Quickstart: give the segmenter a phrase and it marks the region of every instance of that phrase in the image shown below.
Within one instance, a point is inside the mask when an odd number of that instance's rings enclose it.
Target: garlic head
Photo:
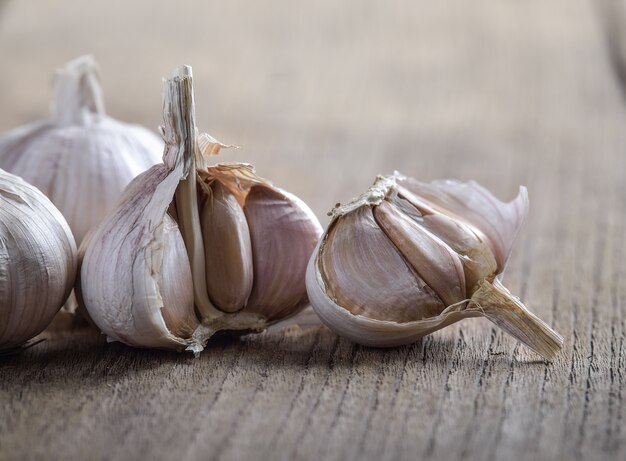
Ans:
[[[527,213],[528,201],[526,189],[522,187],[516,199],[504,204],[478,183],[447,180],[424,183],[396,173],[390,176],[380,176],[368,191],[348,204],[335,208],[332,213],[332,220],[309,263],[306,282],[311,304],[324,323],[338,334],[365,345],[385,347],[411,343],[425,335],[468,317],[486,317],[548,360],[562,348],[563,338],[533,314],[501,284],[501,278],[514,243]]]
[[[65,302],[73,286],[76,271],[77,251],[75,242],[70,229],[62,215],[44,194],[15,175],[0,170],[0,351],[16,348],[22,345],[45,329]]]
[[[88,240],[81,266],[81,297],[92,320],[110,338],[132,346],[160,348],[200,352],[209,338],[219,330],[260,331],[267,325],[296,313],[308,302],[304,278],[308,261],[322,232],[321,226],[311,211],[301,200],[257,176],[250,165],[241,163],[209,165],[209,158],[225,146],[206,134],[199,135],[196,127],[191,68],[182,66],[173,77],[164,81],[164,127],[162,131],[166,144],[162,162],[132,180],[117,207]]]
[[[113,209],[126,185],[137,175],[160,161],[163,143],[157,136],[145,128],[120,122],[106,115],[96,62],[89,56],[83,56],[68,63],[56,72],[54,84],[54,98],[51,119],[37,122],[13,130],[0,137],[0,167],[23,178],[46,194],[66,218],[79,245],[88,230],[99,222]]]

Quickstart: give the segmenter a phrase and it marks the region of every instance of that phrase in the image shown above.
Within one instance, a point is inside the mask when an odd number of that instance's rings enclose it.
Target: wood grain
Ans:
[[[116,117],[154,127],[160,122],[160,77],[182,62],[194,65],[199,124],[219,139],[243,147],[223,157],[255,163],[260,173],[306,200],[325,224],[327,210],[366,189],[376,174],[398,170],[425,180],[444,177],[478,180],[504,199],[511,198],[520,183],[530,188],[531,212],[506,274],[506,285],[565,337],[565,348],[555,363],[547,364],[483,319],[467,320],[409,346],[384,351],[357,346],[310,322],[239,339],[218,338],[200,358],[109,344],[86,328],[46,335],[47,340],[15,356],[0,358],[0,459],[177,459],[498,460],[624,459],[626,455],[626,245],[626,109],[623,73],[626,41],[617,37],[626,24],[624,9],[607,0],[487,1],[292,2],[285,0],[156,4],[147,0],[70,3],[25,0],[0,8],[0,129],[5,130],[47,114],[51,69],[82,52],[93,52],[101,63],[108,111]]]

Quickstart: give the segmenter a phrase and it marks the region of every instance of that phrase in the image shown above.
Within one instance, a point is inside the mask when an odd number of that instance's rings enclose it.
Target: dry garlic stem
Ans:
[[[423,336],[464,318],[484,316],[547,359],[553,358],[562,346],[563,338],[533,314],[501,284],[500,278],[527,212],[528,204],[526,189],[521,187],[518,197],[510,203],[502,203],[476,182],[440,181],[424,183],[397,174],[379,177],[370,190],[348,204],[333,210],[333,219],[310,261],[307,273],[307,288],[312,305],[324,323],[339,334],[359,343],[372,346],[393,346],[412,342]]]
[[[46,328],[67,298],[73,286],[76,269],[76,245],[69,227],[61,214],[44,194],[18,177],[0,169],[0,351],[19,347]]]
[[[90,228],[98,223],[113,209],[126,185],[137,175],[160,161],[163,144],[157,136],[144,128],[123,123],[106,116],[97,65],[91,56],[83,56],[68,63],[56,72],[51,119],[38,122],[18,128],[0,136],[0,167],[23,178],[46,194],[64,215],[79,244]]]
[[[191,67],[181,67],[173,78],[164,81],[164,138],[166,143],[163,161],[132,181],[117,208],[94,233],[87,245],[81,271],[81,296],[90,316],[100,329],[111,338],[137,347],[152,347],[201,351],[209,337],[219,330],[261,331],[268,324],[296,313],[308,302],[304,278],[307,264],[322,231],[317,219],[302,201],[255,175],[252,166],[245,164],[220,164],[208,167],[208,156],[217,154],[223,145],[206,134],[198,136],[195,121]]]

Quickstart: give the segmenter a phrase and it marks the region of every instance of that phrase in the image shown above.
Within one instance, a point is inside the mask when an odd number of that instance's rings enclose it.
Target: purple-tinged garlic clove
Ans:
[[[236,312],[242,309],[247,303],[251,293],[253,284],[253,255],[249,227],[242,207],[233,193],[219,181],[214,181],[211,185],[206,187],[207,192],[200,218],[204,245],[206,270],[206,283],[209,296],[215,307],[224,312]]]
[[[307,264],[322,232],[322,228],[308,206],[294,195],[275,187],[261,184],[250,187],[245,200],[244,210],[250,231],[252,246],[254,273],[254,281],[251,295],[245,311],[261,313],[271,322],[291,315],[302,309],[308,302],[305,284],[305,276]]]

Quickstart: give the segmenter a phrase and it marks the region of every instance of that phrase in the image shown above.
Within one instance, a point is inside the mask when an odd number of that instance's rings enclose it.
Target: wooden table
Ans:
[[[162,6],[149,1],[51,2],[8,2],[0,11],[0,129],[5,130],[47,114],[51,69],[79,54],[92,51],[100,61],[109,114],[155,128],[161,120],[160,78],[181,63],[194,65],[199,124],[219,139],[243,147],[222,157],[255,163],[260,174],[302,197],[327,224],[326,211],[364,190],[378,174],[396,169],[424,180],[449,177],[478,180],[505,200],[511,198],[520,183],[529,186],[531,211],[506,275],[507,286],[565,337],[565,348],[554,363],[546,363],[484,319],[467,320],[409,346],[384,351],[357,346],[319,326],[291,327],[237,340],[217,339],[200,358],[109,344],[87,328],[45,336],[49,339],[19,355],[0,359],[0,459],[18,459],[272,459],[405,460],[502,459],[626,459],[626,107],[624,71],[626,9],[617,2],[576,0],[393,2],[356,1],[174,2]]]

